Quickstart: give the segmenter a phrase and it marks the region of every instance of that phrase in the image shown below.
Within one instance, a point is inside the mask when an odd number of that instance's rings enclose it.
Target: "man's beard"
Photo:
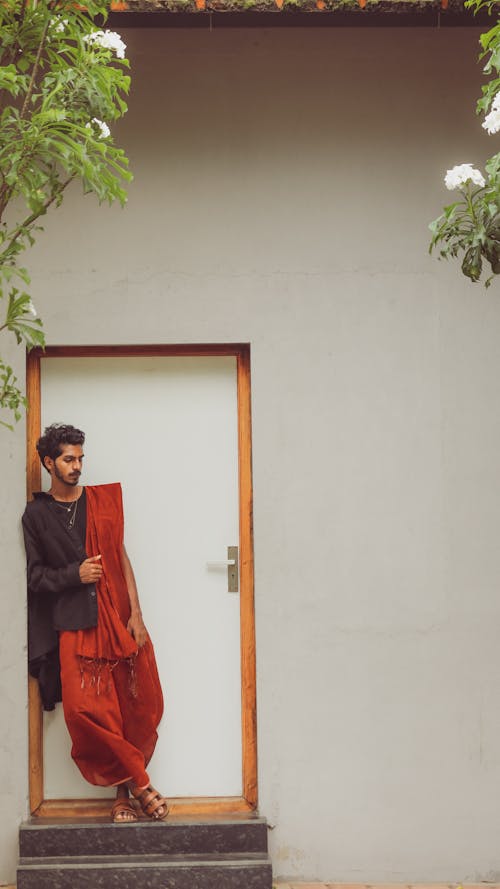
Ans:
[[[65,477],[61,474],[56,465],[54,465],[54,469],[57,479],[61,481],[62,483],[73,487],[77,485],[79,481],[80,474],[78,472],[74,478]]]

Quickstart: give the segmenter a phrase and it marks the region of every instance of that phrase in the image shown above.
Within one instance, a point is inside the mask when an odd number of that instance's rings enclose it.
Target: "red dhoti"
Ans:
[[[88,556],[102,555],[103,575],[97,586],[98,604],[98,627],[82,630],[61,632],[59,641],[64,715],[73,744],[72,756],[84,777],[92,784],[110,786],[129,781],[144,787],[149,781],[145,768],[154,750],[157,738],[157,728],[163,712],[163,699],[151,640],[139,649],[126,627],[130,616],[130,604],[120,558],[123,539],[123,516],[120,485],[86,487],[87,505],[87,526],[86,549]]]

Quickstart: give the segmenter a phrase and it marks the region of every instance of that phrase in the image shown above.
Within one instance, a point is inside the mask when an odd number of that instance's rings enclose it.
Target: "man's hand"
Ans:
[[[96,583],[102,575],[103,571],[101,560],[101,555],[95,556],[87,559],[80,564],[79,573],[81,582],[84,584]]]
[[[133,612],[131,615],[127,625],[127,630],[133,637],[139,647],[142,647],[146,642],[148,638],[148,634],[142,618],[142,614],[139,612]]]

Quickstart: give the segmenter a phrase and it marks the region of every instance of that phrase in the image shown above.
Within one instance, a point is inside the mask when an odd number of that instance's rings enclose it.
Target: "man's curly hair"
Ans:
[[[45,457],[49,457],[54,460],[61,454],[62,450],[61,446],[66,444],[75,445],[83,445],[85,440],[85,433],[71,425],[54,423],[46,428],[43,434],[38,441],[36,447],[42,466],[46,467],[44,461]]]

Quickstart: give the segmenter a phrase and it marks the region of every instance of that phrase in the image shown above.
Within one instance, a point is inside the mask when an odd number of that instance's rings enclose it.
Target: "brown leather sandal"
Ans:
[[[143,813],[151,819],[159,821],[163,820],[167,817],[169,810],[167,800],[161,796],[159,792],[150,785],[141,791],[135,788],[131,789],[132,794],[139,803]],[[163,814],[158,814],[161,807],[165,810]]]
[[[119,823],[128,824],[138,821],[138,817],[137,812],[131,800],[127,797],[118,797],[112,807],[112,815],[114,823]],[[126,815],[130,817],[122,817]]]

